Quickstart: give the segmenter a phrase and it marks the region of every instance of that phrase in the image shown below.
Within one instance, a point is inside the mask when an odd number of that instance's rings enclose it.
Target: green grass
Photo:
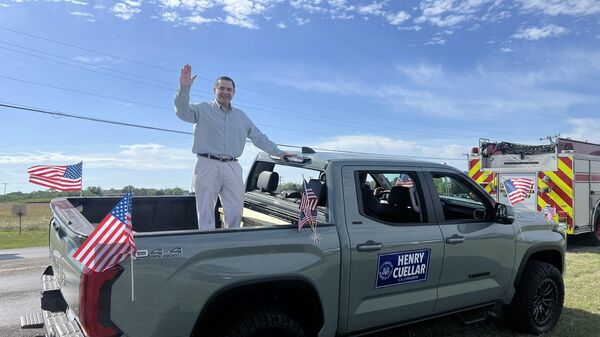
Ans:
[[[47,200],[46,202],[12,202],[0,203],[0,249],[21,248],[39,246],[48,246],[48,228],[49,222],[52,216]],[[19,235],[19,217],[12,214],[12,206],[16,204],[21,205],[26,205],[26,213],[21,219],[21,235]]]
[[[19,248],[31,247],[46,246],[48,245],[48,230],[30,230],[22,231],[20,236],[18,230],[0,230],[0,249]]]
[[[18,231],[19,227],[19,217],[12,214],[12,205],[26,205],[26,214],[21,219],[21,224],[22,230],[47,230],[49,222],[52,216],[48,202],[35,202],[31,203],[17,202],[19,203],[11,202],[0,203],[0,230],[14,230]]]

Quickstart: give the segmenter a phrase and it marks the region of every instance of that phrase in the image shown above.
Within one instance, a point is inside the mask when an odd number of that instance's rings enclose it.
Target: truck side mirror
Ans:
[[[515,221],[515,216],[514,209],[510,206],[501,203],[497,203],[495,206],[496,221],[497,221],[503,224],[511,224]]]

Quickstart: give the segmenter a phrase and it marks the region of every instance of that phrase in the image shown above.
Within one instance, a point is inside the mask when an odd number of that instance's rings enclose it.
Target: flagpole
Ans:
[[[131,285],[131,301],[133,302],[135,301],[134,274],[134,262],[135,256],[134,258],[133,252],[130,253]],[[131,225],[132,227],[132,206],[133,202],[132,187],[133,186],[129,185],[130,205],[130,209],[129,209],[131,213],[130,215],[131,221]],[[131,227],[131,233],[130,233],[132,240],[133,238],[133,231]]]
[[[81,184],[80,197],[83,197],[83,161],[81,161]]]
[[[134,258],[133,253],[130,254],[131,268],[131,301],[133,302],[135,301],[134,282]]]

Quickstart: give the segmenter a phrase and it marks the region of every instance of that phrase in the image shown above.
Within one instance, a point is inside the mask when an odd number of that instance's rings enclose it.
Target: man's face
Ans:
[[[215,95],[218,102],[223,106],[228,107],[235,93],[232,82],[227,80],[218,80],[217,85],[214,89]]]

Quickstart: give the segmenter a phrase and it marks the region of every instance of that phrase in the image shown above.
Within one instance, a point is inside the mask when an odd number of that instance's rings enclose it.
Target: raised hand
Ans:
[[[193,83],[196,77],[196,75],[195,74],[192,78],[191,72],[192,74],[192,69],[190,64],[185,64],[182,69],[181,71],[180,78],[180,85],[183,86],[191,86]]]

